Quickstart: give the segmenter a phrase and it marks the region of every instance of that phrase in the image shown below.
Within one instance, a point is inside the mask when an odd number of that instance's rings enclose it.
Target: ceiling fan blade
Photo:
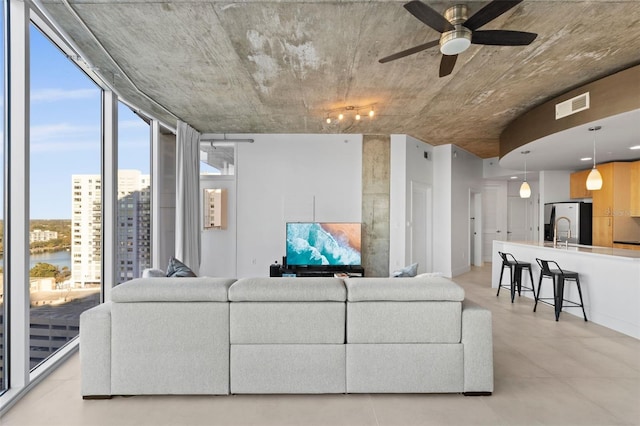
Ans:
[[[467,28],[473,31],[481,27],[492,20],[498,17],[517,5],[523,1],[521,0],[495,0],[486,5],[467,20],[463,25]]]
[[[448,75],[452,72],[454,67],[457,60],[458,55],[442,55],[439,72],[439,77],[443,77]]]
[[[414,16],[425,24],[441,33],[455,29],[453,25],[443,16],[421,1],[414,0],[405,4],[404,7]]]
[[[380,63],[384,63],[404,57],[414,54],[435,46],[439,44],[439,40],[435,40],[411,48],[388,56],[383,58],[379,60]]]
[[[475,44],[488,45],[509,46],[528,45],[536,39],[537,34],[528,32],[504,30],[481,30],[473,32],[471,42]]]

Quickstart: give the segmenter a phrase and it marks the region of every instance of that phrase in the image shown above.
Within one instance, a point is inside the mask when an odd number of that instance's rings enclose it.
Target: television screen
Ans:
[[[345,223],[291,222],[286,224],[286,248],[287,264],[293,266],[322,265],[334,265],[338,266],[349,265],[361,265],[361,223]]]

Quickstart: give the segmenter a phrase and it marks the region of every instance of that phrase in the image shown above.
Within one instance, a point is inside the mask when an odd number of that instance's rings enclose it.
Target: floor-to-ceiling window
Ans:
[[[30,106],[30,237],[30,364],[33,369],[79,333],[79,314],[100,302],[101,272],[101,89],[32,24],[30,34],[30,89],[31,93]]]
[[[124,172],[135,171],[135,190],[130,180],[113,188],[111,177],[116,171],[112,154],[112,131],[114,127],[110,108],[117,97],[92,66],[62,34],[52,29],[51,24],[35,3],[18,0],[4,0],[4,5],[12,12],[1,15],[0,50],[7,41],[6,57],[0,53],[0,68],[5,72],[2,107],[4,114],[3,147],[0,151],[0,246],[0,413],[41,377],[77,347],[80,313],[100,303],[101,294],[108,299],[108,289],[116,283],[139,275],[150,263],[151,248],[150,227],[151,220],[150,201],[151,138],[149,120],[122,103],[118,107],[119,169]],[[106,282],[105,277],[120,266],[115,256],[104,256],[102,251],[114,249],[112,235],[117,234],[122,218],[125,253],[133,255],[124,259],[125,272]],[[112,221],[111,201],[119,197],[117,191],[127,192],[122,203],[128,213]],[[129,240],[129,227],[134,231]]]
[[[136,114],[124,104],[119,103],[118,114],[118,174],[117,185],[118,189],[116,237],[116,273],[117,283],[121,283],[141,276],[143,270],[151,266],[151,191],[150,168],[151,156],[150,152],[151,136],[149,123]]]

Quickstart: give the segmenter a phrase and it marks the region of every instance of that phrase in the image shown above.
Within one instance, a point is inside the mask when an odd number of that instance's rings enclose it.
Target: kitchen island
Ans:
[[[552,243],[494,241],[492,257],[492,287],[497,288],[503,263],[497,251],[512,253],[518,261],[531,262],[537,292],[540,269],[535,259],[555,260],[563,269],[579,272],[586,313],[589,321],[602,325],[640,340],[640,251],[622,249],[559,243],[554,247]],[[564,299],[579,301],[576,285],[570,282],[565,285]],[[553,297],[553,288],[550,279],[544,278],[540,297]],[[581,308],[564,308],[561,315],[570,314],[582,317]],[[528,286],[529,274],[522,274],[523,285]],[[531,313],[537,316],[548,314],[539,308],[537,313]],[[526,292],[521,295],[533,299],[532,292]],[[509,276],[506,272],[502,282],[508,283]],[[548,313],[553,319],[553,312]]]

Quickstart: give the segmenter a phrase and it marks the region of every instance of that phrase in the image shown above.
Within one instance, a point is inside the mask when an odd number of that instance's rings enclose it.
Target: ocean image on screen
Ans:
[[[360,239],[361,223],[287,223],[287,265],[361,265]]]

